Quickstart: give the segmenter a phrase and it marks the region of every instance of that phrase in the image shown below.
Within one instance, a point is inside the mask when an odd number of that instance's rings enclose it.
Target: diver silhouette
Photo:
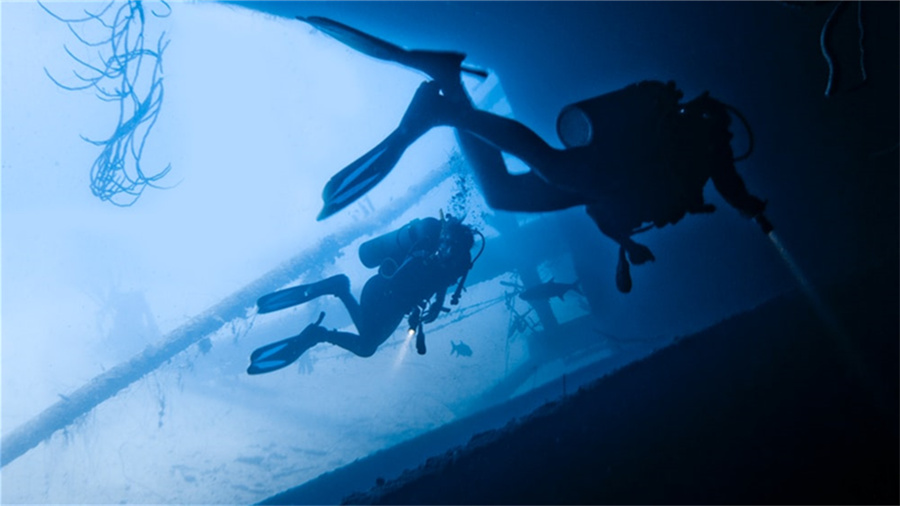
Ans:
[[[365,242],[359,248],[360,261],[367,267],[380,269],[365,284],[358,302],[351,293],[349,278],[342,273],[314,283],[289,288],[268,294],[257,300],[258,313],[266,313],[301,304],[325,295],[337,296],[346,308],[359,334],[327,329],[320,325],[325,315],[321,313],[317,321],[309,325],[298,335],[260,347],[251,354],[251,363],[247,371],[251,375],[271,372],[290,365],[311,347],[324,342],[339,346],[361,357],[370,357],[397,328],[404,317],[408,317],[409,331],[417,336],[416,347],[419,354],[426,353],[423,325],[433,322],[441,313],[449,311],[444,305],[448,287],[457,284],[450,303],[457,305],[467,276],[477,256],[473,260],[470,251],[474,244],[474,236],[481,233],[452,216],[442,216],[440,220],[433,218],[416,219],[401,228]]]
[[[319,17],[297,17],[361,52],[379,59],[396,62],[426,73],[431,79],[420,86],[398,127],[380,144],[333,176],[323,191],[324,208],[317,219],[322,220],[349,205],[381,181],[415,140],[436,126],[455,127],[461,147],[471,163],[488,205],[495,209],[523,212],[547,212],[583,205],[600,231],[620,245],[615,284],[622,293],[631,291],[629,263],[638,265],[656,259],[648,247],[634,241],[631,236],[649,229],[676,223],[687,214],[714,212],[715,208],[704,201],[703,188],[710,179],[723,198],[744,216],[755,220],[767,234],[773,227],[763,214],[767,203],[749,193],[734,164],[752,151],[752,132],[749,152],[737,159],[732,152],[729,110],[746,122],[737,110],[709,96],[708,92],[688,102],[680,103],[683,94],[673,82],[645,81],[564,107],[557,120],[557,132],[566,148],[557,150],[520,122],[476,108],[462,85],[461,72],[479,73],[462,65],[465,54],[455,52],[408,50],[332,20]],[[501,151],[516,156],[530,167],[530,172],[513,175],[506,170]]]

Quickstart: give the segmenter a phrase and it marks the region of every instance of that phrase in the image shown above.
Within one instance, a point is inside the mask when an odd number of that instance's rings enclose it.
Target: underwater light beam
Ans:
[[[882,385],[873,379],[858,348],[854,344],[850,335],[846,332],[801,270],[774,231],[770,231],[766,234],[802,288],[805,295],[812,305],[818,317],[824,322],[827,331],[837,348],[837,351],[844,360],[851,375],[863,384],[872,404],[880,407],[885,405],[884,400],[891,398]]]
[[[858,377],[864,378],[866,375],[862,359],[857,352],[848,333],[844,331],[842,327],[798,265],[775,232],[771,230],[766,234],[793,275],[798,282],[817,315],[824,323],[828,332],[831,336],[843,355],[848,358],[849,366]]]
[[[841,333],[837,322],[833,317],[816,291],[808,279],[802,271],[792,256],[787,250],[778,236],[774,231],[768,231],[767,236],[774,246],[809,300],[812,304],[816,312],[828,326],[833,333]]]
[[[410,328],[406,333],[403,344],[400,347],[391,372],[396,372],[408,353],[411,341],[416,334],[416,329]]]

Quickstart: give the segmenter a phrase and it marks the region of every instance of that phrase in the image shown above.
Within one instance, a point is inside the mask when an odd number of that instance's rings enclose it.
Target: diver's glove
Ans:
[[[753,205],[751,209],[743,210],[742,209],[741,214],[757,223],[765,234],[769,234],[774,228],[774,227],[764,214],[768,201],[764,201],[753,197]]]

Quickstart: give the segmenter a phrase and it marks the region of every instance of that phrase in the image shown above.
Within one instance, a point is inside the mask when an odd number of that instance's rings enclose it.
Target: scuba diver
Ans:
[[[314,283],[289,288],[268,294],[257,300],[258,313],[262,314],[301,304],[325,295],[337,296],[345,306],[359,334],[327,329],[320,325],[326,313],[321,313],[317,321],[309,325],[298,335],[260,347],[252,353],[247,373],[253,375],[271,372],[287,366],[316,344],[325,342],[339,346],[361,357],[370,357],[397,328],[405,316],[408,320],[410,334],[417,335],[416,346],[419,355],[426,352],[423,325],[433,322],[441,313],[450,311],[444,305],[448,287],[457,284],[450,303],[458,304],[468,272],[483,250],[484,238],[480,232],[454,217],[441,214],[441,219],[432,218],[416,219],[401,228],[365,242],[359,248],[360,261],[368,268],[379,268],[378,272],[364,285],[359,302],[350,292],[350,281],[346,275],[339,274]],[[481,250],[473,260],[470,251],[476,234],[482,238]]]
[[[451,126],[456,130],[461,148],[470,161],[488,205],[496,209],[521,212],[547,212],[583,205],[601,232],[620,245],[615,285],[625,294],[632,288],[629,263],[637,265],[656,259],[648,247],[632,240],[634,234],[677,222],[687,214],[714,212],[715,208],[704,201],[703,188],[709,179],[728,203],[768,233],[774,228],[763,214],[767,203],[750,194],[733,163],[748,157],[754,144],[751,131],[749,152],[736,158],[731,150],[730,111],[748,125],[739,111],[705,94],[681,104],[682,93],[673,82],[645,81],[565,107],[557,119],[557,132],[566,148],[553,148],[528,127],[512,119],[475,108],[461,82],[461,71],[483,76],[487,73],[462,65],[466,54],[446,51],[408,50],[327,18],[297,17],[364,54],[419,70],[431,79],[420,86],[398,127],[377,146],[332,177],[323,191],[324,206],[318,218],[323,220],[353,202],[383,180],[412,142],[436,126]],[[500,152],[516,156],[532,169],[528,173],[512,175],[507,171]]]

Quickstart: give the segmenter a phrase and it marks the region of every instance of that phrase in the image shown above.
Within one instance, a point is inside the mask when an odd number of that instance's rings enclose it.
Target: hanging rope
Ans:
[[[84,17],[66,18],[55,13],[38,0],[39,5],[54,18],[66,25],[79,42],[88,47],[97,49],[98,64],[93,64],[78,57],[64,45],[64,50],[82,68],[72,71],[78,84],[70,85],[64,84],[44,69],[49,78],[60,88],[71,91],[92,89],[101,101],[118,103],[119,109],[117,124],[112,134],[104,140],[95,140],[82,136],[85,141],[103,148],[91,168],[91,192],[100,199],[122,207],[133,205],[147,186],[161,188],[158,183],[171,169],[171,164],[155,172],[147,172],[141,163],[147,138],[158,117],[164,96],[162,60],[163,53],[169,42],[162,31],[154,50],[145,46],[146,13],[141,0],[129,0],[123,3],[110,1],[94,12],[84,10]],[[160,0],[165,12],[149,11],[155,18],[163,18],[171,15],[171,8],[164,0]]]
[[[833,94],[833,89],[836,73],[836,67],[828,43],[831,28],[834,23],[838,13],[847,3],[842,1],[836,4],[827,18],[820,34],[820,48],[828,66],[828,78],[824,95],[830,98]],[[857,25],[859,34],[858,41],[859,62],[861,75],[861,82],[852,89],[858,88],[867,82],[867,72],[865,66],[864,40],[865,36],[864,26],[862,20],[862,1],[857,1]]]

